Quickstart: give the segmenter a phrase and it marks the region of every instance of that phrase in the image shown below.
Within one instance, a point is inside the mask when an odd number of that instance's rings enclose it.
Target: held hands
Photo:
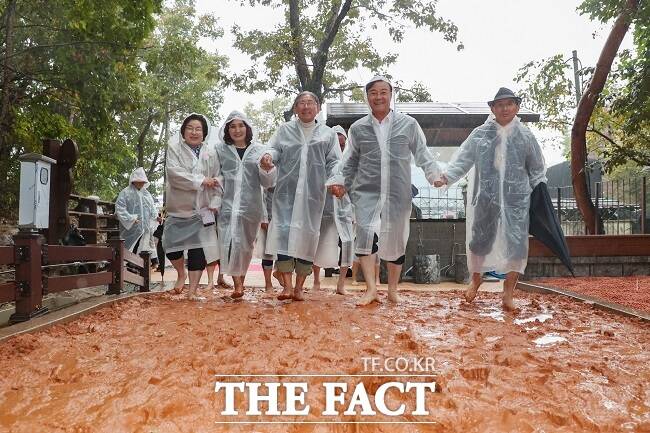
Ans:
[[[203,186],[210,188],[217,188],[221,186],[218,179],[215,177],[213,178],[205,177],[202,183]]]
[[[433,185],[437,188],[447,185],[448,181],[448,180],[444,174],[442,174],[439,179],[434,181]]]
[[[260,161],[260,167],[266,171],[268,172],[272,170],[274,166],[271,154],[265,153],[262,157]]]
[[[330,193],[338,198],[341,198],[346,192],[346,188],[342,185],[331,185],[327,187],[327,188]]]

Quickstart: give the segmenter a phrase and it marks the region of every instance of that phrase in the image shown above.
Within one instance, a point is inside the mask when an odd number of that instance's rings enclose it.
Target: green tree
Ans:
[[[649,160],[650,102],[648,44],[650,37],[650,7],[648,3],[635,0],[585,0],[578,8],[579,12],[604,23],[614,19],[613,25],[595,67],[587,71],[590,75],[588,83],[576,108],[571,127],[571,161],[573,185],[577,203],[586,223],[588,233],[597,233],[595,208],[589,195],[585,171],[588,148],[587,143],[590,132],[596,149],[605,159],[606,168],[611,169],[631,159],[641,165],[647,165]],[[559,55],[543,61],[524,66],[516,79],[526,83],[527,91],[537,108],[548,115],[547,126],[561,130],[567,125],[571,85],[566,76],[567,66]],[[610,76],[621,43],[630,26],[634,27],[635,52],[625,51],[619,55],[619,68]],[[536,68],[539,74],[530,74],[531,69]]]
[[[277,128],[284,120],[284,111],[292,102],[291,98],[282,96],[278,96],[272,99],[262,101],[261,105],[257,107],[250,102],[245,105],[244,112],[256,128],[258,140],[262,143],[266,143],[272,136]]]
[[[124,0],[94,0],[88,1],[62,0],[55,2],[43,0],[5,0],[2,5],[0,41],[2,63],[0,70],[2,87],[0,94],[0,188],[7,193],[0,206],[2,214],[13,214],[16,208],[18,171],[17,156],[26,151],[39,151],[41,137],[60,138],[73,137],[79,145],[82,159],[86,160],[76,178],[84,182],[89,172],[95,177],[103,172],[111,158],[118,160],[122,154],[121,149],[110,148],[108,138],[113,132],[116,115],[132,103],[134,91],[132,83],[136,82],[139,72],[136,57],[136,47],[154,28],[154,14],[160,10],[162,0],[144,0],[136,2]]]
[[[408,27],[424,28],[434,32],[440,32],[446,41],[456,42],[458,30],[456,25],[438,15],[437,1],[411,0],[242,0],[242,4],[284,9],[285,21],[270,31],[244,31],[237,24],[233,28],[235,46],[254,61],[254,65],[249,69],[233,75],[230,80],[236,89],[250,92],[268,90],[287,96],[303,90],[310,90],[324,100],[340,90],[351,90],[359,85],[350,80],[348,72],[357,68],[361,68],[375,72],[385,72],[397,59],[397,53],[379,53],[367,31],[385,27],[395,43],[401,42]]]
[[[202,39],[216,40],[222,36],[223,31],[218,24],[217,18],[210,14],[197,15],[194,0],[175,0],[157,18],[157,27],[140,49],[141,61],[141,75],[139,83],[138,102],[134,109],[124,113],[120,122],[121,136],[128,143],[133,155],[129,160],[132,166],[143,166],[152,182],[162,176],[167,137],[171,135],[170,126],[181,122],[184,116],[192,112],[197,112],[207,115],[217,127],[218,109],[223,100],[221,85],[222,71],[227,66],[227,59],[216,52],[209,51],[198,45]]]

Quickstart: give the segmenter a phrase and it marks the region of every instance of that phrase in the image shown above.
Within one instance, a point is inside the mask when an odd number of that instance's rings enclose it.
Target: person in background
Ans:
[[[138,167],[131,174],[129,180],[129,185],[120,192],[115,204],[115,212],[119,222],[120,237],[125,240],[125,247],[132,252],[137,254],[143,251],[155,252],[152,226],[155,224],[157,213],[153,198],[147,189],[149,184],[145,171],[142,167]]]

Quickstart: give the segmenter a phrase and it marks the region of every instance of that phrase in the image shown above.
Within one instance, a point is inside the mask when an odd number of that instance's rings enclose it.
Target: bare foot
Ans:
[[[515,291],[511,289],[509,290],[504,288],[504,293],[503,291],[502,299],[503,309],[507,311],[514,311],[516,308],[514,304],[513,297],[513,291]]]
[[[321,289],[320,282],[316,283],[313,283],[312,286],[312,290],[317,291]]]
[[[174,287],[174,291],[176,294],[180,294],[183,290],[186,277],[185,273],[181,274],[183,275],[178,275]]]
[[[389,289],[388,292],[387,298],[390,302],[398,304],[401,300],[397,292],[397,289],[392,289],[394,290]]]
[[[348,294],[345,288],[345,285],[343,284],[337,284],[336,292],[334,293],[341,295],[346,295]]]
[[[275,288],[271,285],[269,286],[265,286],[265,292],[268,293],[272,293],[274,289]]]
[[[281,279],[281,275],[277,270],[275,271],[274,271],[272,275],[278,281],[282,288],[283,286],[284,288],[284,282],[282,278]]]
[[[295,301],[304,301],[305,299],[304,294],[302,289],[294,289],[293,295],[292,298]]]
[[[220,279],[222,280],[217,281],[217,287],[220,287],[226,289],[231,289],[234,287],[225,281],[226,280]]]
[[[277,299],[280,300],[284,300],[291,299],[293,296],[291,289],[284,288],[282,292],[281,293],[277,295]]]
[[[203,302],[207,301],[207,298],[202,296],[199,296],[195,294],[193,295],[188,295],[188,300],[198,302]]]
[[[482,276],[477,277],[479,278],[473,277],[469,287],[466,290],[464,294],[465,300],[469,303],[473,301],[477,295],[478,290],[482,282]]]
[[[356,303],[357,306],[362,306],[369,305],[374,302],[375,302],[379,303],[380,301],[376,291],[373,292],[367,291]]]
[[[231,295],[231,298],[235,299],[240,298],[244,296],[244,292],[243,288],[241,289],[235,289]]]

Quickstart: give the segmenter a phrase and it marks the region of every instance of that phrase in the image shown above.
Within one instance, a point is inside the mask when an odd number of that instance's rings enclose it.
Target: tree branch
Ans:
[[[300,26],[300,15],[299,0],[289,0],[289,21],[291,37],[291,47],[294,58],[296,71],[298,77],[301,85],[301,89],[304,89],[307,84],[310,80],[310,73],[307,64],[303,41]]]
[[[342,22],[349,12],[352,0],[345,0],[339,11],[339,6],[338,2],[333,2],[330,12],[328,22],[325,29],[325,35],[319,46],[319,47],[313,58],[314,67],[313,82],[318,83],[322,82],[328,58],[328,53]],[[321,93],[319,88],[317,93],[317,94]]]

